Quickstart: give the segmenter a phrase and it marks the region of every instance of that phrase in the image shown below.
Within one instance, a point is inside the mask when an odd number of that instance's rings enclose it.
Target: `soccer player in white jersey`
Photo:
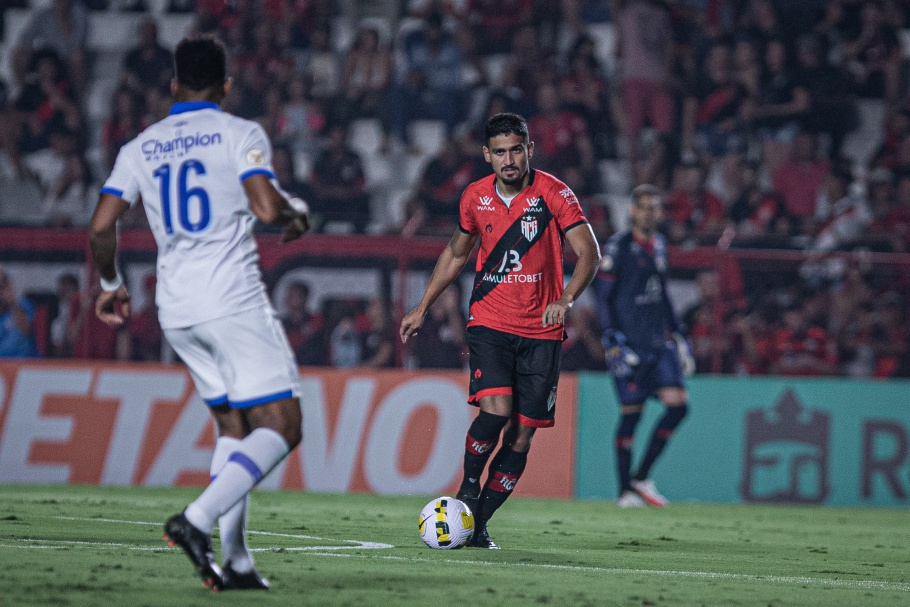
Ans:
[[[288,342],[262,283],[252,228],[257,217],[266,223],[284,225],[283,241],[299,238],[308,228],[305,202],[285,196],[275,185],[269,140],[259,125],[221,112],[218,105],[230,89],[223,44],[211,37],[182,39],[175,51],[176,77],[170,88],[176,101],[167,117],[148,128],[121,149],[112,172],[104,186],[90,228],[91,249],[101,277],[102,292],[96,301],[96,315],[110,326],[119,326],[129,314],[129,295],[116,268],[116,220],[141,198],[158,246],[156,303],[166,338],[189,368],[197,390],[216,420],[218,437],[211,465],[212,482],[199,497],[165,524],[165,540],[183,548],[210,589],[268,589],[268,583],[257,573],[245,540],[248,493],[301,441],[301,414],[298,396],[298,374]],[[210,535],[217,520],[223,549],[223,571],[214,560]]]

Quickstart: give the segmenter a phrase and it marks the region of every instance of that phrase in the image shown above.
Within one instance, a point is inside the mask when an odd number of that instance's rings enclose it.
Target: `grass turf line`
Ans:
[[[480,605],[732,605],[813,606],[910,604],[910,511],[698,504],[676,504],[665,510],[620,510],[610,503],[512,499],[490,523],[491,534],[504,550],[432,551],[423,546],[416,531],[418,510],[433,496],[398,497],[280,492],[254,493],[250,524],[258,569],[272,581],[273,592],[254,597],[258,604],[423,606],[441,603]],[[61,486],[1,486],[0,491],[0,605],[125,605],[129,607],[187,605],[248,605],[252,597],[244,593],[211,594],[201,588],[186,557],[162,543],[160,523],[198,494],[198,490]],[[355,543],[389,544],[394,548],[368,548]]]

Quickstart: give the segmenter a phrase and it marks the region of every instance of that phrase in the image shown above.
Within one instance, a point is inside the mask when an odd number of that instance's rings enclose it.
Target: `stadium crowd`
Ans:
[[[330,0],[173,0],[156,4],[166,13],[195,13],[195,30],[218,33],[230,50],[234,86],[224,109],[260,122],[275,143],[275,173],[283,188],[309,201],[318,231],[448,237],[456,227],[459,196],[468,183],[490,172],[480,154],[480,128],[488,114],[509,109],[527,115],[535,150],[532,166],[555,173],[575,190],[601,243],[623,223],[630,188],[650,182],[667,191],[665,233],[675,246],[810,250],[809,260],[786,273],[754,268],[733,281],[721,267],[697,274],[698,302],[685,313],[701,371],[873,377],[910,376],[907,266],[875,267],[858,256],[832,256],[832,252],[910,252],[910,86],[901,35],[910,25],[910,3],[903,0],[611,0],[406,0],[371,3],[388,9],[363,19],[357,4]],[[15,40],[4,40],[11,58],[10,82],[0,83],[0,174],[6,194],[0,218],[5,225],[84,226],[119,147],[168,111],[172,53],[160,40],[155,15],[144,0],[55,0],[40,4]],[[388,299],[328,301],[314,314],[306,283],[287,288],[285,325],[301,364],[463,367],[464,313],[457,293],[443,299],[428,321],[424,350],[397,355]],[[66,279],[58,288],[60,303],[48,355],[133,359],[160,359],[162,346],[152,310],[144,310],[123,332],[104,338],[80,302],[91,299]],[[92,11],[147,12],[115,78],[94,69],[87,23]],[[564,367],[569,370],[604,368],[594,311],[578,305],[569,318]],[[29,310],[5,294],[0,304],[0,331],[22,330]],[[104,121],[88,119],[92,87],[105,78],[113,84]],[[145,216],[137,207],[125,223],[143,227]],[[357,23],[344,37],[339,23]],[[11,0],[4,7],[26,6],[25,0]]]

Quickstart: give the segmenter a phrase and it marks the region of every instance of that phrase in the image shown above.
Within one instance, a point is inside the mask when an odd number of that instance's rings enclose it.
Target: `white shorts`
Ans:
[[[291,349],[282,326],[271,306],[262,306],[184,328],[164,330],[165,337],[188,368],[198,392],[208,406],[228,405],[235,408],[247,408],[282,399],[298,396],[299,375]]]

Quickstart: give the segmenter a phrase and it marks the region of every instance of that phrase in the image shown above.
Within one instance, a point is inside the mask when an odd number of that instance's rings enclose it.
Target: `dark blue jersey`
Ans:
[[[625,335],[627,344],[634,350],[641,352],[663,347],[670,332],[681,332],[681,328],[670,303],[666,290],[667,247],[664,237],[656,233],[649,242],[639,242],[629,231],[615,234],[605,245],[602,261],[595,283],[597,298],[598,317],[606,335],[617,330]]]

